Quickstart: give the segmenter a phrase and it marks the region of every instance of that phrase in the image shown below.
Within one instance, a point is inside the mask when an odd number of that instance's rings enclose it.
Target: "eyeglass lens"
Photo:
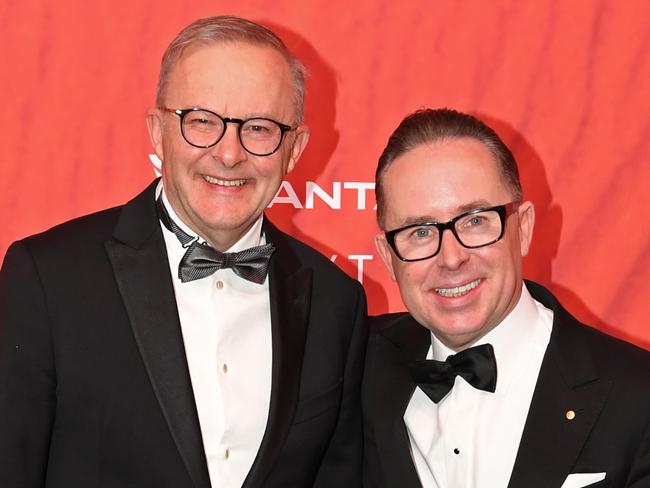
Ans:
[[[283,134],[281,127],[273,120],[262,118],[252,118],[242,122],[238,131],[242,146],[249,152],[256,155],[267,155],[273,153],[280,145]],[[203,110],[194,110],[186,113],[182,119],[182,133],[188,143],[200,147],[210,147],[217,143],[222,137],[226,129],[226,123],[216,114]]]
[[[499,239],[502,229],[502,222],[499,213],[495,210],[487,210],[477,213],[461,216],[454,222],[455,235],[462,245],[470,248],[481,247],[489,244]],[[429,257],[438,252],[441,240],[438,228],[432,224],[423,224],[423,225],[406,228],[395,235],[394,243],[399,253],[404,259],[413,260]]]

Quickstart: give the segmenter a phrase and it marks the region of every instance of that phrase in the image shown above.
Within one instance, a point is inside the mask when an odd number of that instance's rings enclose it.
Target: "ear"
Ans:
[[[518,207],[519,223],[519,232],[521,255],[525,257],[528,253],[532,239],[535,220],[534,204],[529,201],[525,201]]]
[[[292,144],[290,156],[285,174],[289,173],[293,170],[306,146],[309,139],[310,132],[308,127],[305,125],[301,125],[296,129]]]
[[[387,268],[390,274],[393,281],[396,281],[396,277],[394,268],[393,263],[394,256],[392,252],[384,234],[380,233],[375,236],[375,242],[376,248],[383,262]]]
[[[162,140],[163,142],[163,133],[164,123],[162,117],[162,112],[157,108],[151,108],[147,111],[146,120],[150,139],[155,153],[160,160],[164,162],[164,154]]]

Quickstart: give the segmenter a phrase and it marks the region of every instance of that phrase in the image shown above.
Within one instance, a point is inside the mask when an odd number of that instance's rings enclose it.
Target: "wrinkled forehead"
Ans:
[[[178,56],[168,68],[165,79],[163,94],[165,98],[177,90],[189,85],[199,84],[207,89],[212,85],[216,86],[229,79],[233,85],[251,80],[268,80],[269,90],[279,84],[286,90],[291,90],[292,96],[297,89],[288,60],[283,53],[273,46],[259,42],[198,39],[183,47]]]
[[[260,42],[199,39],[185,46],[171,65],[170,72],[181,69],[193,60],[198,60],[210,70],[215,65],[225,74],[234,67],[266,68],[266,70],[275,74],[280,74],[290,79],[291,75],[289,61],[282,52],[272,45]],[[224,66],[225,61],[230,63]]]
[[[256,115],[278,118],[283,122],[293,123],[295,109],[295,90],[289,69],[281,54],[271,48],[241,43],[222,43],[188,47],[179,61],[170,73],[169,81],[165,96],[166,103],[190,105],[208,109],[227,116],[236,117],[248,117]]]

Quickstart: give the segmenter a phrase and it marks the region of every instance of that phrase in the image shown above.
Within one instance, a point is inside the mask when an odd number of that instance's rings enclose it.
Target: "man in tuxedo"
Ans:
[[[515,157],[492,130],[472,116],[446,109],[419,111],[405,118],[392,135],[379,161],[376,178],[378,220],[383,233],[376,238],[378,251],[397,285],[409,313],[383,315],[374,320],[366,358],[363,392],[365,441],[364,480],[367,487],[505,488],[650,487],[650,353],[585,326],[572,317],[544,287],[522,279],[522,257],[527,254],[533,234],[534,204],[523,199]]]
[[[146,116],[154,151],[162,161],[162,177],[125,205],[80,218],[12,244],[5,258],[0,278],[0,483],[3,488],[109,488],[308,487],[359,486],[361,482],[361,444],[360,382],[365,350],[365,296],[361,286],[316,251],[278,230],[263,214],[285,175],[295,166],[309,138],[303,119],[304,69],[276,35],[261,25],[235,17],[212,17],[192,23],[177,36],[163,55],[156,105]]]

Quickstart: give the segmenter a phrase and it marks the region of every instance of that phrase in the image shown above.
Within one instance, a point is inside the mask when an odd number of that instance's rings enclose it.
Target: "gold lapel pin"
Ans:
[[[576,413],[572,410],[568,410],[565,415],[567,420],[571,420],[575,419],[576,415]]]

